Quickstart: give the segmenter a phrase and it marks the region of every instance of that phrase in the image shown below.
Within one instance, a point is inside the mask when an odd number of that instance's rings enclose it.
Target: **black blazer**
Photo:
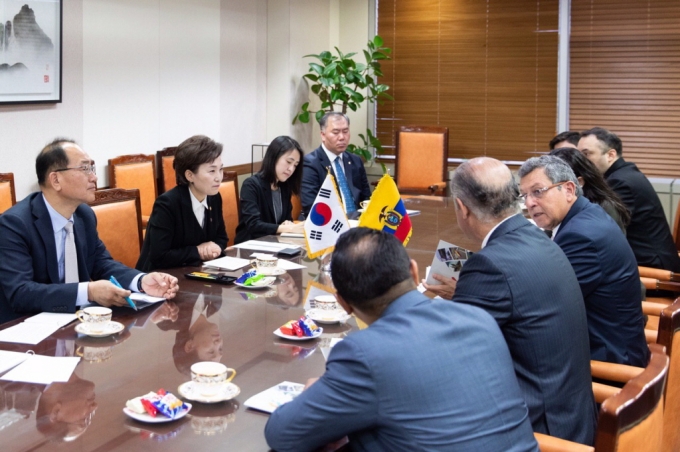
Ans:
[[[627,162],[622,158],[618,158],[605,173],[605,177],[609,185],[619,196],[631,213],[631,221],[626,230],[626,237],[634,253],[638,265],[663,269],[675,272],[680,272],[680,259],[658,196],[648,179],[639,170],[634,163]]]
[[[198,251],[197,246],[204,242],[213,241],[224,250],[228,240],[222,213],[222,200],[220,194],[207,197],[209,211],[206,218],[208,222],[207,233],[198,223],[193,211],[188,186],[177,186],[159,197],[155,202],[147,227],[145,238],[140,257],[135,268],[144,271],[151,271],[156,269],[186,266],[198,266],[202,263]]]
[[[245,180],[240,191],[240,221],[236,231],[235,244],[265,236],[276,234],[279,225],[276,221],[273,206],[271,186],[258,173]],[[283,220],[292,221],[291,189],[284,183],[280,188],[283,214]]]
[[[301,192],[301,201],[303,214],[306,216],[311,208],[318,193],[327,175],[327,168],[331,167],[331,173],[336,177],[333,167],[321,145],[315,150],[304,157],[304,167]],[[371,197],[371,192],[363,162],[359,156],[346,152],[342,152],[342,159],[344,166],[345,174],[357,208],[360,208],[359,203]]]

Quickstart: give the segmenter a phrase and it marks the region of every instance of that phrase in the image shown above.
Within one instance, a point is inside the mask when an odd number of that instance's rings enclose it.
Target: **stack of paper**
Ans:
[[[235,271],[244,267],[251,264],[249,260],[226,256],[221,258],[216,259],[204,262],[203,265],[207,267],[216,268],[221,269],[227,271]]]
[[[29,344],[33,345],[37,344],[65,325],[77,319],[75,314],[41,313],[37,315],[29,318],[24,321],[24,322],[0,331],[0,342],[5,342]]]
[[[277,253],[282,250],[286,248],[300,248],[300,245],[292,244],[288,243],[272,242],[252,240],[235,245],[234,244],[234,248],[243,248],[251,250],[255,250],[264,251],[271,253]]]

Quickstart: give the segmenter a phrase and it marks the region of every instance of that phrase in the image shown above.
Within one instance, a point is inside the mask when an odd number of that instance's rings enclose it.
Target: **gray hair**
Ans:
[[[583,195],[583,191],[579,183],[577,178],[572,169],[565,161],[555,156],[549,155],[543,155],[539,157],[533,157],[527,160],[519,169],[518,174],[521,179],[536,169],[543,168],[546,175],[552,184],[568,181],[574,182],[576,189],[576,196],[579,197]]]
[[[321,132],[325,130],[328,119],[332,117],[341,117],[345,119],[347,123],[348,127],[350,125],[350,121],[349,117],[345,114],[340,112],[332,111],[330,111],[325,113],[319,121],[320,128]]]
[[[460,199],[463,203],[480,221],[488,223],[494,220],[504,218],[509,215],[519,213],[518,199],[519,191],[517,183],[510,171],[506,166],[508,173],[508,182],[502,185],[496,184],[491,185],[480,179],[478,171],[468,162],[464,162],[454,171],[450,185],[453,197]]]

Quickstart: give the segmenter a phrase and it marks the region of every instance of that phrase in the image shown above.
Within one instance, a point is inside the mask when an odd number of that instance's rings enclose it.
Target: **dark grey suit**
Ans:
[[[454,296],[454,301],[482,307],[496,319],[509,347],[519,384],[529,409],[529,413],[534,431],[586,444],[593,444],[596,424],[596,411],[591,384],[588,332],[584,302],[574,271],[562,250],[541,231],[520,215],[515,215],[499,225],[490,237],[486,246],[467,261],[461,272]]]

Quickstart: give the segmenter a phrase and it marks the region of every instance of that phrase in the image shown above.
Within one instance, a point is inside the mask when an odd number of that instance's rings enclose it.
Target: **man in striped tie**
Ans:
[[[370,199],[371,193],[363,163],[359,156],[345,152],[350,140],[350,122],[348,116],[339,112],[328,112],[319,120],[322,144],[314,151],[304,157],[304,165],[301,195],[301,200],[303,215],[307,215],[326,177],[329,167],[336,180],[346,213],[350,218],[358,216],[357,211],[360,207],[361,201]]]

